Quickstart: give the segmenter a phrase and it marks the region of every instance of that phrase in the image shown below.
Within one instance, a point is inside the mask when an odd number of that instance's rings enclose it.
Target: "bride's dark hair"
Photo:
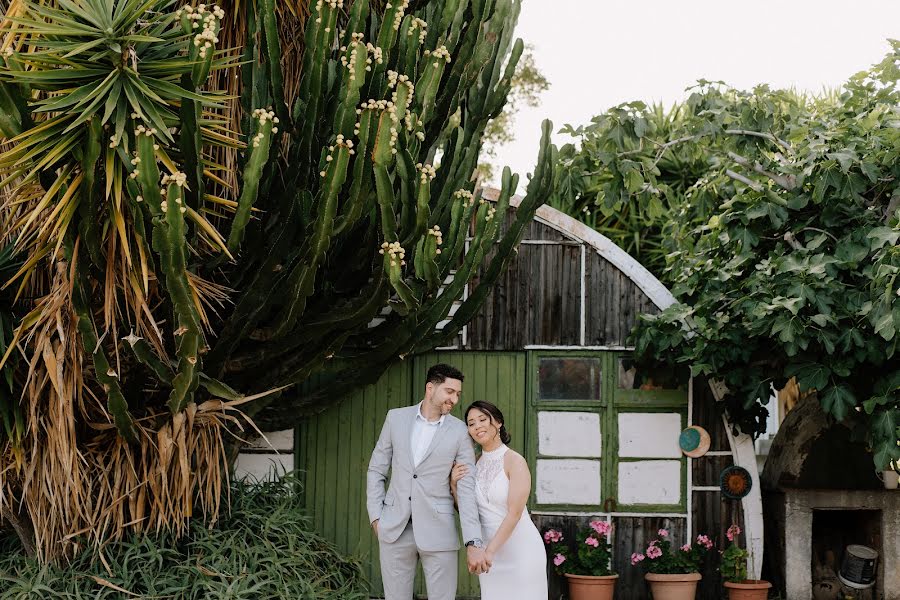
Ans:
[[[499,435],[502,443],[507,444],[511,441],[511,437],[505,427],[503,414],[497,406],[487,401],[475,401],[470,404],[465,411],[464,422],[468,424],[468,415],[471,410],[477,409],[486,414],[495,422],[500,424],[499,429]]]

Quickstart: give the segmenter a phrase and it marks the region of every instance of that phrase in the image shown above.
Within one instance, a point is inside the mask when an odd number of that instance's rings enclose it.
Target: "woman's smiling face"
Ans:
[[[469,434],[476,443],[483,445],[491,440],[498,434],[499,428],[499,424],[495,423],[488,414],[477,408],[473,408],[469,410],[467,417],[467,424]]]

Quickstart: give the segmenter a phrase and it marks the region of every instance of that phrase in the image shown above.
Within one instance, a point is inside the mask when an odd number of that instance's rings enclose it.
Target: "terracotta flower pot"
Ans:
[[[646,573],[645,578],[649,583],[651,590],[653,600],[694,600],[698,583],[703,577],[698,573],[674,574],[666,574]]]
[[[615,574],[607,576],[588,576],[565,574],[566,579],[568,580],[569,596],[569,600],[613,600],[616,582],[619,576]]]
[[[729,600],[766,600],[768,594],[768,590],[773,586],[770,582],[762,580],[745,580],[739,583],[731,582],[725,582],[724,585],[728,590]]]

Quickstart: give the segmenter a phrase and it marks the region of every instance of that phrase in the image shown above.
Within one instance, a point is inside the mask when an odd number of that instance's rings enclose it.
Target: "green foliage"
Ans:
[[[749,552],[738,545],[738,537],[742,530],[736,525],[731,525],[726,533],[730,543],[726,549],[722,552],[720,566],[719,570],[724,580],[733,583],[739,583],[747,580],[747,564],[749,556]]]
[[[694,372],[724,381],[729,392],[724,401],[731,420],[744,432],[755,434],[765,429],[765,406],[773,388],[780,389],[788,378],[796,376],[802,391],[815,390],[824,410],[838,420],[854,421],[869,445],[879,468],[900,457],[900,367],[896,355],[900,325],[898,200],[900,192],[897,68],[900,45],[874,69],[854,76],[839,93],[810,98],[761,86],[748,93],[703,81],[685,102],[667,113],[636,102],[616,107],[583,128],[566,130],[582,137],[582,148],[563,147],[556,185],[559,206],[591,223],[640,260],[669,286],[679,303],[640,324],[632,339],[642,359],[690,365]]]
[[[703,143],[685,144],[705,119],[693,103],[677,105],[667,112],[661,105],[649,106],[641,102],[632,102],[615,107],[596,117],[588,125],[576,127],[567,125],[560,131],[579,138],[579,145],[567,144],[560,149],[560,158],[551,205],[596,229],[634,257],[657,276],[665,277],[666,255],[674,249],[670,232],[676,218],[689,222],[705,221],[716,203],[715,187],[701,191],[696,185],[709,171],[709,148]]]
[[[290,598],[348,600],[367,598],[360,563],[339,555],[334,546],[314,532],[310,519],[303,513],[300,486],[291,475],[276,483],[234,483],[230,491],[231,513],[213,530],[194,520],[188,535],[178,541],[168,534],[133,536],[123,541],[110,543],[103,548],[104,562],[99,561],[91,547],[74,557],[67,567],[43,565],[24,556],[16,541],[8,537],[0,546],[0,600],[33,597],[66,599],[89,598],[119,599],[128,596],[192,599],[225,598],[255,600],[259,598]]]

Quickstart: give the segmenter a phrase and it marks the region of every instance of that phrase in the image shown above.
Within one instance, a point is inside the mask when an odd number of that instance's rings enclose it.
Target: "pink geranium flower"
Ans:
[[[645,555],[638,553],[633,553],[631,556],[631,565],[635,565],[641,562],[645,559]]]
[[[559,566],[566,561],[566,557],[561,554],[557,553],[553,559],[553,561],[554,565],[558,567]]]
[[[702,534],[697,536],[697,544],[703,545],[707,550],[713,548],[713,543],[711,539],[707,536]]]
[[[661,529],[657,532],[659,536],[664,538],[668,537],[669,533],[666,529]]]
[[[553,529],[549,529],[551,530],[546,531],[543,537],[546,544],[554,543],[562,541],[563,537],[562,533]]]
[[[594,520],[590,522],[590,526],[598,535],[606,537],[610,531],[612,526],[609,521],[599,520]]]
[[[658,546],[654,545],[649,545],[646,551],[647,558],[654,559],[659,558],[662,554],[662,550]]]
[[[589,536],[589,537],[585,539],[585,544],[586,544],[595,548],[599,546],[599,541],[595,538],[593,536]]]
[[[691,546],[688,542],[687,544],[684,544],[681,548],[682,551],[686,552],[690,552],[691,548]]]
[[[728,540],[733,542],[736,536],[741,533],[741,529],[738,525],[734,524],[727,529],[726,535]]]

